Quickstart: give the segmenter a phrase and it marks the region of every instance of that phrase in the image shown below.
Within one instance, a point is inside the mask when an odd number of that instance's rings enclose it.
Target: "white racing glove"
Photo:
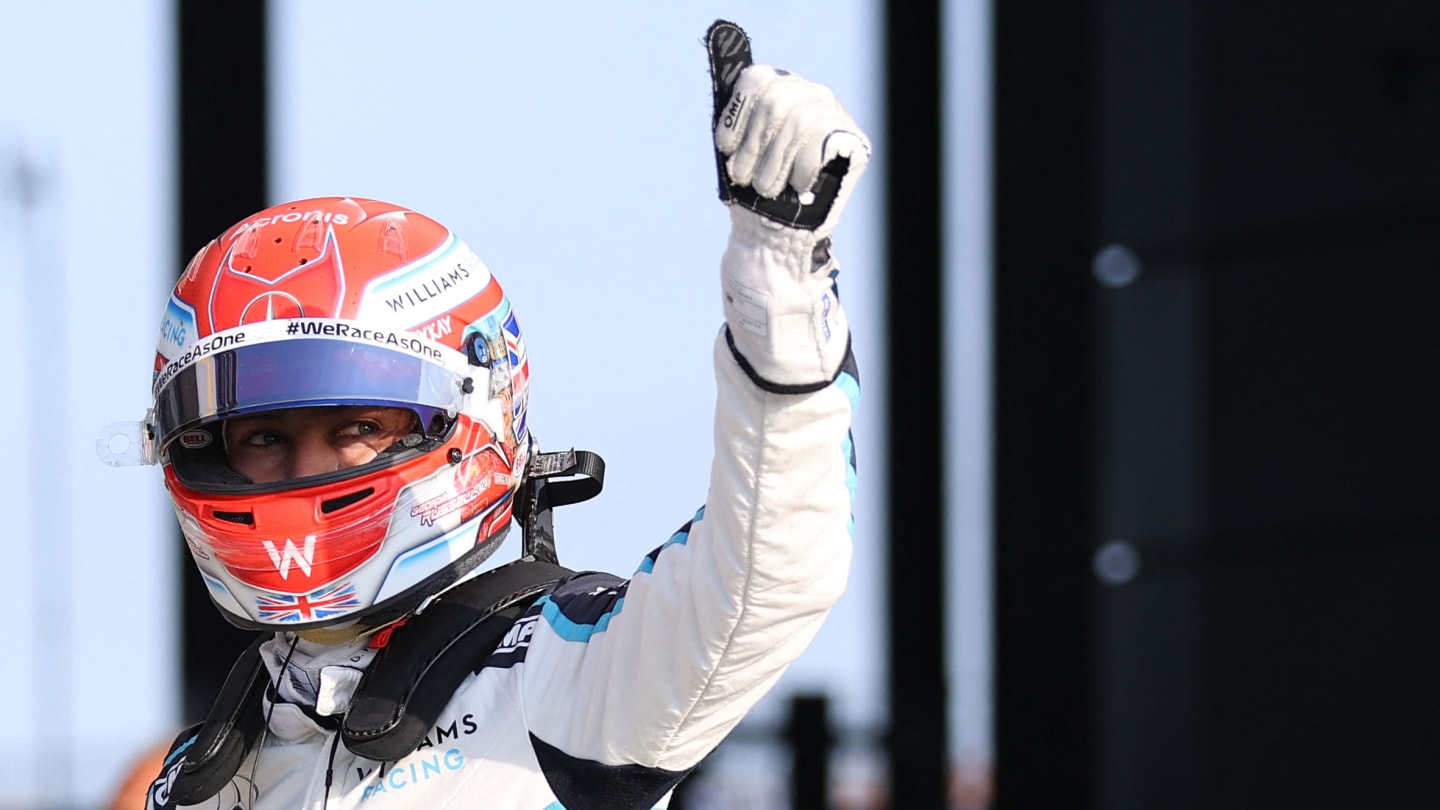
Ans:
[[[715,142],[733,187],[750,187],[759,197],[771,200],[792,199],[800,205],[797,214],[790,218],[772,208],[756,208],[758,212],[785,225],[813,230],[819,239],[832,232],[853,187],[868,162],[871,144],[829,88],[767,65],[753,65],[743,70],[715,126]],[[813,207],[809,218],[801,212]]]
[[[707,35],[715,100],[714,130],[721,199],[729,203],[733,229],[722,262],[723,301],[731,346],[754,381],[767,391],[800,392],[827,385],[839,370],[848,352],[849,329],[834,286],[838,267],[830,252],[830,236],[869,157],[871,143],[828,88],[767,65],[751,65],[748,37],[734,24],[718,20]]]

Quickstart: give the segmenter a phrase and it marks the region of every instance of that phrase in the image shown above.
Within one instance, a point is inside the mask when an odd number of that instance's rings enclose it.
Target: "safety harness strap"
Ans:
[[[367,669],[341,725],[342,741],[352,753],[377,761],[396,761],[418,748],[463,680],[493,651],[514,623],[540,595],[553,589],[570,571],[556,564],[523,559],[488,572],[451,590],[396,630]]]
[[[248,752],[259,737],[265,723],[260,702],[270,679],[260,653],[261,645],[273,635],[267,633],[260,636],[237,658],[208,715],[186,753],[175,782],[170,791],[171,802],[178,806],[196,804],[218,793],[233,777]]]
[[[377,761],[397,761],[417,749],[462,681],[479,667],[533,602],[573,572],[556,564],[524,557],[455,586],[396,629],[364,673],[339,732],[346,747],[358,756]],[[259,647],[273,635],[265,632],[238,658],[187,754],[170,794],[175,805],[193,805],[215,795],[229,782],[260,737],[264,726],[263,696],[270,681]]]

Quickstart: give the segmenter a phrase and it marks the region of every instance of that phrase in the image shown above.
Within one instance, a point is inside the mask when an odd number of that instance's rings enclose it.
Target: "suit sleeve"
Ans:
[[[645,558],[630,580],[569,588],[548,598],[527,658],[524,701],[527,721],[538,746],[590,763],[678,774],[694,766],[719,743],[805,649],[845,588],[851,552],[854,453],[849,430],[859,390],[827,239],[817,240],[813,233],[777,227],[738,207],[731,207],[732,233],[721,267],[726,322],[712,351],[717,388],[710,483],[703,506],[665,543]]]

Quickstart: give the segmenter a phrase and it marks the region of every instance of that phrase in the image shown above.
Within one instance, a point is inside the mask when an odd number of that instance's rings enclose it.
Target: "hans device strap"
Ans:
[[[523,556],[543,562],[557,563],[552,508],[591,499],[603,489],[605,466],[603,459],[594,452],[570,449],[565,451],[537,453],[528,469],[525,481],[516,493],[515,518],[523,528]]]
[[[359,756],[378,761],[397,761],[417,749],[460,684],[495,648],[511,626],[539,596],[551,590],[572,571],[552,563],[523,559],[486,572],[451,589],[395,630],[365,672],[338,732],[347,748]],[[259,649],[272,635],[264,633],[238,658],[185,758],[169,796],[176,805],[193,805],[217,794],[234,776],[243,760],[259,739],[265,722],[261,701],[271,681]]]
[[[417,749],[460,683],[493,651],[512,625],[541,594],[553,589],[570,570],[549,563],[521,560],[485,573],[451,590],[397,630],[367,668],[341,726],[342,739],[349,751],[375,761],[396,761]]]
[[[170,791],[170,801],[177,806],[195,804],[217,794],[233,777],[247,753],[259,737],[265,723],[260,701],[270,681],[260,653],[260,646],[272,636],[266,633],[257,638],[237,659],[207,717],[185,757]]]

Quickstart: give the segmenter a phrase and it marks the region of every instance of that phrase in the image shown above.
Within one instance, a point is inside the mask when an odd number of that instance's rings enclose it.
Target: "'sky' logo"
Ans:
[[[290,538],[286,538],[283,552],[271,540],[264,540],[263,544],[269,556],[279,573],[282,580],[288,579],[288,574],[292,564],[298,567],[307,577],[311,576],[316,542],[316,534],[305,535],[303,550],[297,547]]]

